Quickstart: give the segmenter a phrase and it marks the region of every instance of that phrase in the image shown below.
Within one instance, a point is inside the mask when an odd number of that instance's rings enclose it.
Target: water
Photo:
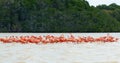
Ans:
[[[5,43],[0,43],[0,63],[120,63],[120,41],[116,42],[110,43],[83,43],[79,44],[69,43],[65,43],[49,44],[37,44],[39,45],[33,44],[27,44],[13,43],[3,44]],[[14,35],[15,36],[28,36],[32,35],[37,36],[42,35],[42,36],[46,35],[50,35],[59,36],[62,34],[64,34],[66,37],[70,34],[68,33],[0,33],[0,37],[10,36]],[[89,36],[98,37],[107,35],[107,33],[72,33],[73,35],[77,37],[78,36]],[[120,33],[109,33],[111,36],[120,38]]]
[[[13,36],[32,36],[30,35],[39,36],[41,35],[42,36],[50,35],[59,36],[63,34],[67,37],[68,36],[71,34],[75,36],[75,37],[82,36],[90,36],[97,37],[104,36],[108,34],[110,34],[112,36],[120,38],[120,33],[0,33],[0,37]]]

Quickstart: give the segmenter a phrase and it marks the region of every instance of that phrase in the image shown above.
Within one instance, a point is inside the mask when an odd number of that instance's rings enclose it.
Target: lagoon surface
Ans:
[[[4,43],[0,42],[0,63],[120,63],[120,39],[118,42],[114,42],[110,43],[111,42],[105,43],[100,43],[102,42],[96,43],[98,42],[92,43],[82,43],[78,44],[70,43],[63,43],[47,44],[28,44],[12,43]],[[0,37],[13,36],[32,36],[30,35],[38,36],[42,35],[43,36],[48,35],[61,36],[59,35],[64,34],[66,37],[69,36],[70,33],[0,33]],[[98,37],[107,35],[108,33],[72,33],[75,37],[80,36],[89,36]],[[109,33],[110,35],[114,37],[120,38],[120,33]]]
[[[68,36],[71,34],[77,37],[78,36],[90,36],[97,37],[104,36],[108,34],[115,37],[120,37],[120,33],[0,33],[0,37],[13,36],[32,36],[30,35],[38,36],[42,35],[40,36],[50,35],[59,36],[63,34],[67,37]]]

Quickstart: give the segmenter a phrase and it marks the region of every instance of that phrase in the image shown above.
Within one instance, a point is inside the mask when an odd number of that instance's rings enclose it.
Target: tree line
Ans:
[[[120,30],[120,6],[114,3],[113,3],[109,5],[99,5],[95,7],[94,6],[90,6],[88,2],[85,0],[0,0],[0,32],[119,32]]]

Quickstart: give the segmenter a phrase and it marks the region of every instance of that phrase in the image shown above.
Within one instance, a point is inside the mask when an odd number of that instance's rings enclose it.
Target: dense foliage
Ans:
[[[0,0],[0,32],[119,32],[120,30],[120,6],[114,3],[108,6],[106,5],[100,5],[96,7],[92,6],[90,6],[88,2],[84,0]]]

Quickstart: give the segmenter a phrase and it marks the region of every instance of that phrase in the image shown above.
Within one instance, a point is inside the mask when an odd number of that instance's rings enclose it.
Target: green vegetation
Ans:
[[[96,7],[92,6],[90,6],[88,2],[84,0],[0,0],[0,32],[120,32],[120,6],[114,3],[108,6],[106,5],[100,5]]]

